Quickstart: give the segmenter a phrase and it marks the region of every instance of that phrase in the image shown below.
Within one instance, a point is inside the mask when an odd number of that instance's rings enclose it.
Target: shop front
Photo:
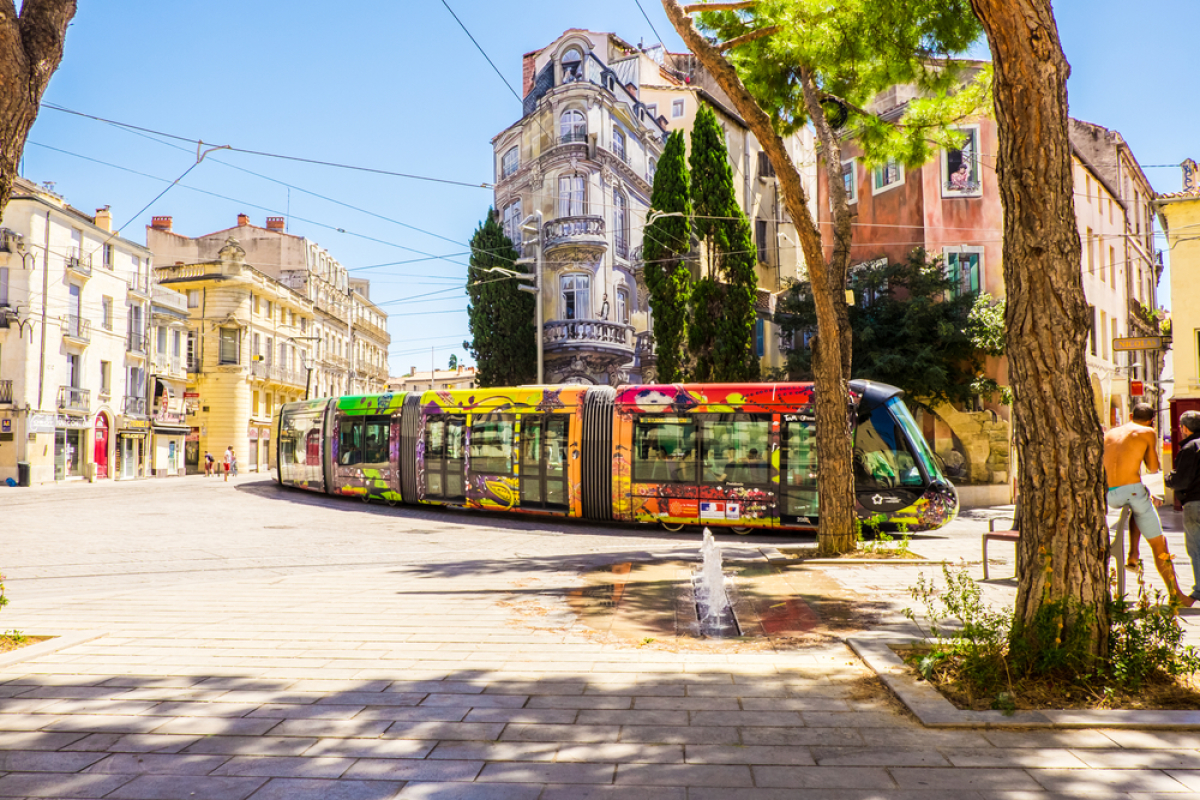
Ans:
[[[149,440],[151,432],[149,420],[126,418],[118,431],[117,442],[118,474],[120,479],[126,480],[146,477],[145,467]]]
[[[250,451],[248,470],[256,472],[267,472],[269,467],[270,426],[252,426],[248,429]]]
[[[185,424],[185,411],[183,399],[177,392],[173,392],[165,382],[160,382],[154,402],[154,411],[152,425],[153,456],[152,473],[155,477],[180,476],[185,475],[185,441],[191,429]]]
[[[199,427],[189,427],[185,439],[185,466],[186,474],[198,474],[203,471],[200,455],[200,431]]]
[[[64,414],[59,414],[56,419],[55,436],[55,480],[84,479],[87,475],[87,451],[88,433],[93,425],[88,417]]]

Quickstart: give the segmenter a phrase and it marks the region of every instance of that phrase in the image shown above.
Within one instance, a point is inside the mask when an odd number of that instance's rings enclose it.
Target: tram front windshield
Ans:
[[[942,477],[922,436],[907,408],[898,397],[894,397],[874,409],[857,424],[854,447],[854,463],[857,485],[860,490],[884,488],[919,488],[929,480]]]

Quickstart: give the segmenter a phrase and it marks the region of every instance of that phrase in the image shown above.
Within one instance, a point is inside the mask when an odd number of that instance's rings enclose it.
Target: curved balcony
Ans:
[[[618,356],[624,361],[628,360],[634,352],[634,328],[630,325],[600,320],[558,320],[544,323],[544,348],[547,353],[581,351]]]
[[[565,247],[582,248],[594,251],[602,251],[607,249],[604,218],[600,216],[581,215],[560,217],[544,224],[543,231],[544,252],[549,253],[556,249]]]

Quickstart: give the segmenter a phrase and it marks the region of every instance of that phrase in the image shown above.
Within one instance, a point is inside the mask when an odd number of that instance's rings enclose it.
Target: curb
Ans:
[[[932,728],[970,728],[1115,729],[1122,728],[1200,730],[1200,711],[1168,710],[1060,710],[1016,711],[1008,714],[998,711],[974,711],[958,709],[936,689],[926,682],[917,679],[894,651],[921,643],[916,639],[889,639],[886,634],[878,638],[848,638],[847,644],[919,720],[924,726]]]
[[[24,647],[0,655],[0,669],[18,663],[52,653],[102,637],[106,633],[97,631],[84,631],[69,633],[38,633],[32,635],[47,635],[53,638]]]

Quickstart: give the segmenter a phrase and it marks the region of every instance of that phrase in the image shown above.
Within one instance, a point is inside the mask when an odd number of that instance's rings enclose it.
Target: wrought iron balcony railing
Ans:
[[[71,386],[60,386],[58,396],[58,408],[62,410],[86,412],[90,412],[90,390]]]

